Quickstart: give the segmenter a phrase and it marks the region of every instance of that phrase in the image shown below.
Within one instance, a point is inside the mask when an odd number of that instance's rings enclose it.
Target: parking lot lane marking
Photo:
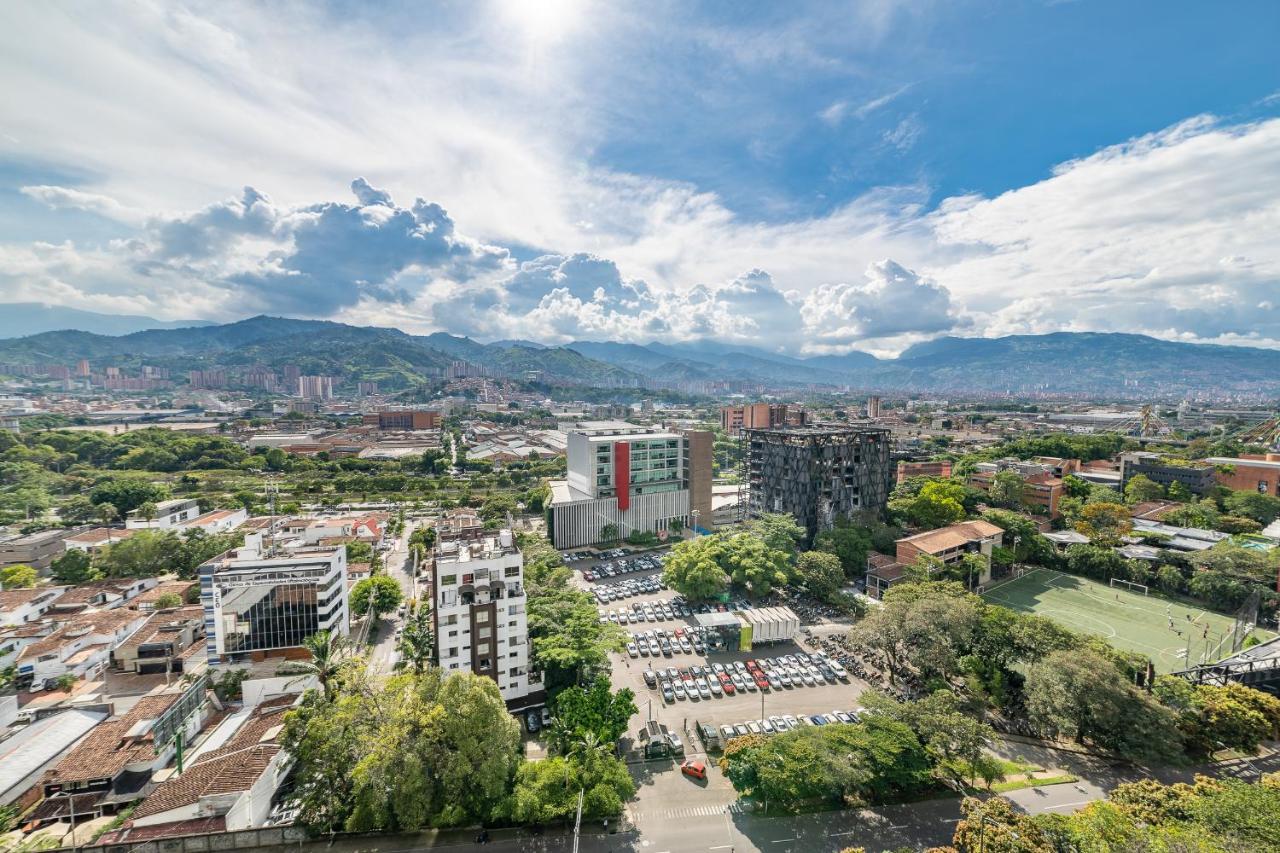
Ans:
[[[790,838],[774,840],[772,840],[771,843],[786,843],[794,841],[799,840],[799,836]]]
[[[1052,805],[1048,805],[1043,808],[1047,809],[1065,808],[1086,805],[1093,801],[1080,801],[1069,803]]]
[[[828,837],[838,837],[850,835],[857,834],[858,830],[852,830],[836,833],[830,833]]]
[[[732,849],[732,845],[718,845],[707,848],[711,850]]]

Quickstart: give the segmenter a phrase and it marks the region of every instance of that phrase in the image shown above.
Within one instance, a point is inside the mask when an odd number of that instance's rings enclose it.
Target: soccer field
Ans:
[[[1036,569],[1016,579],[1000,584],[983,594],[983,599],[1020,611],[1048,617],[1078,631],[1099,636],[1117,648],[1141,653],[1151,658],[1158,674],[1176,671],[1197,663],[1219,649],[1219,645],[1234,626],[1233,617],[1086,579],[1045,569]],[[1230,654],[1229,642],[1213,659]],[[1258,630],[1259,639],[1267,639],[1271,634]]]

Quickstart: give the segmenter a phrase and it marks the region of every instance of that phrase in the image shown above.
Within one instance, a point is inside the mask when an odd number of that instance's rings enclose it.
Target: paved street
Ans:
[[[395,541],[392,549],[383,553],[385,573],[399,582],[405,601],[416,597],[416,579],[413,574],[411,556],[407,544],[414,527],[414,521],[406,520],[404,532]],[[377,642],[369,649],[369,667],[372,674],[386,674],[392,671],[397,659],[395,631],[402,620],[393,612],[384,616],[379,620]]]

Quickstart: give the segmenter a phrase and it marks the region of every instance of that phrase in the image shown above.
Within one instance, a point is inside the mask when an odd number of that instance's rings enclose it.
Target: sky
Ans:
[[[207,3],[0,4],[0,302],[36,302],[102,312],[227,322],[262,313],[500,339],[742,342],[802,356],[862,350],[886,357],[937,335],[991,336],[1069,331],[1136,332],[1173,340],[1280,347],[1280,3],[1207,4],[1190,0],[743,2],[488,0],[240,4]]]

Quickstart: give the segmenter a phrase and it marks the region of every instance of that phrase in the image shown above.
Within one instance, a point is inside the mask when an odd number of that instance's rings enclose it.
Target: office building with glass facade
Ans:
[[[199,568],[206,634],[206,647],[210,664],[284,656],[301,648],[304,638],[323,630],[345,636],[350,633],[345,548],[307,549],[284,557],[264,557],[254,540],[241,549],[219,556]]]

